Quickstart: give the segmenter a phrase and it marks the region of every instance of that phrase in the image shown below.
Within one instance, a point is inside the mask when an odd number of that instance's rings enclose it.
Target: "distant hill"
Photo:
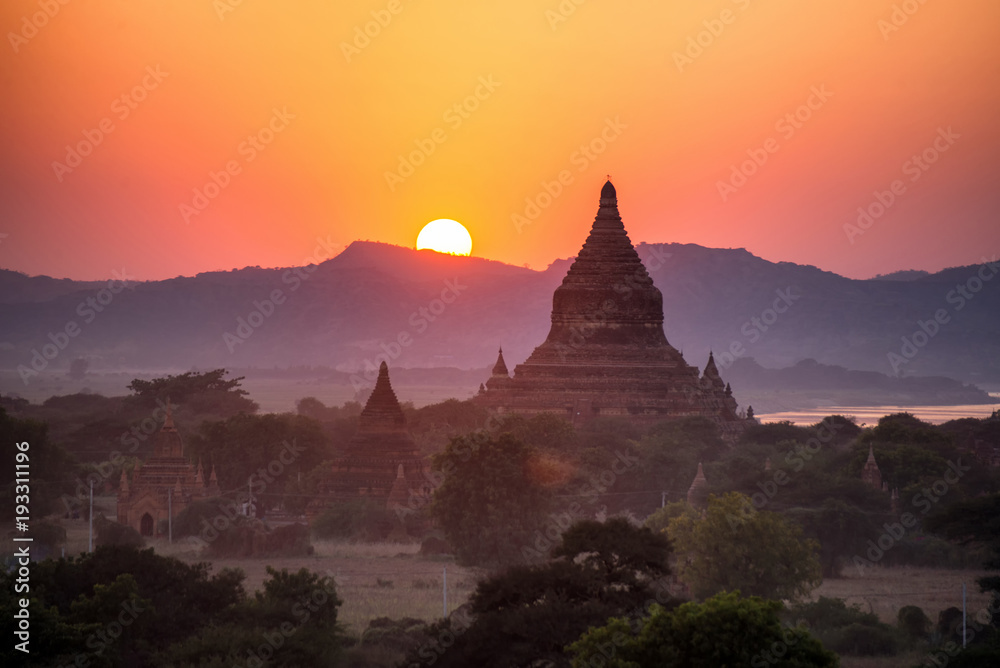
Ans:
[[[316,266],[264,269],[257,267],[140,283],[118,294],[99,312],[85,301],[96,297],[104,284],[50,279],[0,270],[0,369],[25,364],[72,320],[81,330],[50,365],[64,371],[75,356],[90,357],[92,369],[116,370],[325,366],[351,372],[375,366],[384,354],[393,366],[483,368],[491,365],[501,344],[510,367],[522,361],[547,334],[553,289],[559,285],[572,260],[558,260],[542,272],[478,258],[455,257],[372,242],[355,242],[334,258]],[[666,336],[692,363],[702,368],[712,348],[727,380],[727,367],[738,358],[751,358],[764,367],[788,367],[804,359],[851,369],[893,373],[888,354],[902,355],[903,342],[942,309],[947,319],[924,344],[907,363],[896,363],[903,375],[944,376],[970,382],[1000,384],[1000,279],[988,283],[959,306],[953,290],[975,276],[977,267],[955,268],[906,280],[853,280],[810,266],[765,261],[744,250],[711,249],[691,244],[638,244],[637,249],[664,297]]]
[[[885,274],[879,274],[868,280],[902,281],[907,281],[916,280],[930,275],[929,272],[921,270],[901,270]]]

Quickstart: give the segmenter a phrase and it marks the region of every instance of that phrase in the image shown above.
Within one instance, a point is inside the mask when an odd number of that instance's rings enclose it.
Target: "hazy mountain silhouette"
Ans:
[[[74,356],[92,357],[92,369],[164,369],[323,366],[349,371],[363,368],[384,353],[394,366],[484,368],[495,362],[497,347],[502,344],[509,366],[522,361],[547,335],[553,289],[562,281],[571,260],[558,260],[542,272],[478,258],[455,257],[372,242],[355,242],[334,258],[314,267],[264,269],[257,267],[140,283],[118,294],[99,313],[86,304],[105,284],[50,279],[0,270],[0,366],[10,369],[24,363],[71,320],[82,329],[51,367],[64,370]],[[693,364],[703,367],[710,349],[714,350],[724,378],[735,357],[752,358],[765,367],[786,367],[805,359],[855,369],[892,373],[888,353],[901,354],[902,343],[942,308],[948,318],[906,364],[896,364],[903,375],[946,376],[972,382],[1000,382],[1000,279],[988,283],[959,307],[948,293],[977,274],[978,266],[957,268],[905,280],[853,280],[810,266],[765,261],[744,250],[711,249],[691,244],[638,244],[637,249],[664,297],[666,338]],[[276,290],[281,304],[271,302]]]

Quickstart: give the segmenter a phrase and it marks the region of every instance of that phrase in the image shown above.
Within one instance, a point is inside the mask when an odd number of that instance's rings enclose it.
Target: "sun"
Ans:
[[[416,250],[429,249],[442,253],[467,256],[471,254],[472,246],[472,237],[466,228],[455,220],[447,219],[437,219],[426,224],[420,232],[417,238],[416,245]]]

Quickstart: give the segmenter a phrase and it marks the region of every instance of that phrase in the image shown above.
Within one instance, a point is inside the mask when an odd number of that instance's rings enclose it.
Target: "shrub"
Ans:
[[[892,628],[887,625],[881,623],[877,626],[868,625],[857,623],[853,623],[848,626],[823,633],[817,633],[826,647],[841,655],[869,656],[888,655],[896,654],[900,648],[897,636]]]
[[[425,640],[424,631],[426,624],[421,620],[406,617],[398,620],[394,620],[387,617],[379,617],[371,621],[366,629],[361,635],[359,642],[362,645],[383,647],[399,653],[404,653],[412,651],[419,647]]]
[[[863,656],[890,655],[898,652],[901,644],[898,630],[880,621],[876,614],[869,612],[863,612],[857,605],[849,606],[841,599],[825,597],[821,597],[818,601],[795,605],[789,611],[788,616],[796,622],[805,622],[826,647],[840,654]]]
[[[393,513],[385,509],[380,502],[372,500],[358,500],[333,504],[314,520],[311,527],[313,535],[321,539],[339,538],[372,541],[382,540],[389,535],[397,521]]]
[[[898,614],[898,626],[901,631],[909,637],[913,639],[924,639],[929,637],[932,623],[929,617],[917,606],[909,605],[901,608]]]
[[[217,525],[224,525],[216,518],[223,517],[226,525],[231,525],[238,514],[238,509],[235,502],[229,499],[221,498],[210,498],[208,499],[195,501],[179,513],[173,520],[173,533],[175,537],[192,536],[198,536],[206,526],[219,530]]]
[[[134,528],[106,519],[102,513],[94,519],[95,533],[95,543],[100,546],[105,545],[130,547],[144,547],[144,539]]]

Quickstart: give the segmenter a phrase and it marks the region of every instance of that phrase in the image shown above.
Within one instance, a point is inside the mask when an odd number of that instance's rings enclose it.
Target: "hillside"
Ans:
[[[46,370],[66,370],[73,357],[89,357],[94,370],[118,370],[324,366],[352,372],[376,365],[378,355],[387,355],[394,366],[482,368],[492,364],[500,344],[511,366],[524,359],[547,334],[552,291],[561,281],[571,260],[558,260],[542,272],[478,258],[454,257],[371,242],[355,242],[338,256],[315,267],[263,269],[258,267],[136,284],[117,294],[97,312],[85,301],[98,295],[102,285],[0,272],[0,369],[30,364],[33,354],[72,321],[81,328]],[[702,367],[711,348],[724,369],[739,357],[751,358],[764,367],[787,367],[805,358],[857,370],[893,372],[888,353],[902,354],[903,341],[940,311],[946,318],[909,361],[896,363],[902,375],[945,376],[968,382],[1000,385],[1000,281],[986,283],[966,300],[952,291],[976,275],[977,267],[956,268],[907,280],[851,280],[810,266],[768,262],[743,250],[710,249],[691,244],[638,244],[637,249],[664,297],[666,336],[691,363]]]

